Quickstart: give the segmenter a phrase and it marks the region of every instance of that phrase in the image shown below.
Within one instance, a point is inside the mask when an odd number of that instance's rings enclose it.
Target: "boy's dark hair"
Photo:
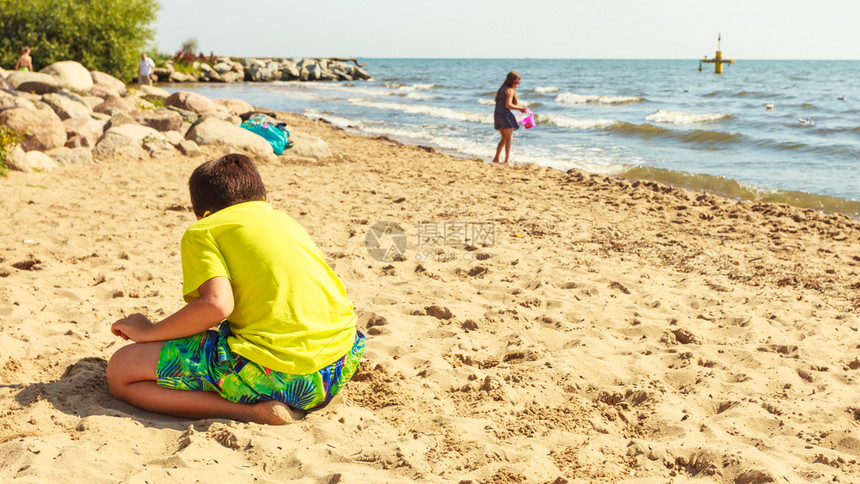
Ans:
[[[266,190],[259,173],[254,163],[249,157],[239,154],[229,154],[218,159],[206,162],[197,167],[190,177],[189,182],[190,195],[194,213],[198,217],[202,217],[208,212],[213,213],[236,204],[251,201],[263,201],[266,197]]]

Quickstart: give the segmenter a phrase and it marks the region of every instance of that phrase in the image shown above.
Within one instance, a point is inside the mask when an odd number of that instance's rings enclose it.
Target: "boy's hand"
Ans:
[[[153,324],[147,317],[139,313],[135,313],[125,318],[119,320],[112,324],[111,330],[114,335],[121,337],[126,340],[130,339],[135,342],[146,342],[146,332],[152,328]]]

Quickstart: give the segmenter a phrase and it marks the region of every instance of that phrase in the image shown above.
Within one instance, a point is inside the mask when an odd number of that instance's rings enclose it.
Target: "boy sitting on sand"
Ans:
[[[113,334],[136,342],[117,351],[108,363],[107,380],[114,397],[146,410],[187,418],[224,418],[269,424],[282,424],[301,415],[293,409],[308,410],[328,402],[353,375],[364,351],[365,337],[355,328],[356,316],[343,286],[305,230],[295,220],[266,203],[266,189],[253,162],[247,156],[231,154],[198,166],[189,179],[192,206],[198,221],[187,229],[181,241],[183,293],[188,305],[156,324],[141,314],[134,314],[112,324]],[[208,329],[220,323],[218,331]]]

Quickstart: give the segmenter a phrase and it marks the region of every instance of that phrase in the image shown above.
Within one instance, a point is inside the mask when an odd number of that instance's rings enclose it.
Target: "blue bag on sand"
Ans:
[[[271,144],[275,155],[281,155],[285,149],[291,147],[291,142],[288,140],[289,136],[289,132],[286,128],[286,123],[273,123],[264,116],[257,116],[241,124],[240,126],[262,137]]]

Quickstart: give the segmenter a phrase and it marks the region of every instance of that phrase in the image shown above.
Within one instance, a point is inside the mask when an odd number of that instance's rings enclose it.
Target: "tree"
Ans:
[[[38,70],[54,62],[65,60],[76,60],[89,69],[104,71],[121,79],[130,80],[136,76],[136,67],[140,54],[153,39],[155,32],[153,26],[159,7],[158,0],[0,0],[0,65],[12,67],[24,46],[31,46],[34,68]]]

